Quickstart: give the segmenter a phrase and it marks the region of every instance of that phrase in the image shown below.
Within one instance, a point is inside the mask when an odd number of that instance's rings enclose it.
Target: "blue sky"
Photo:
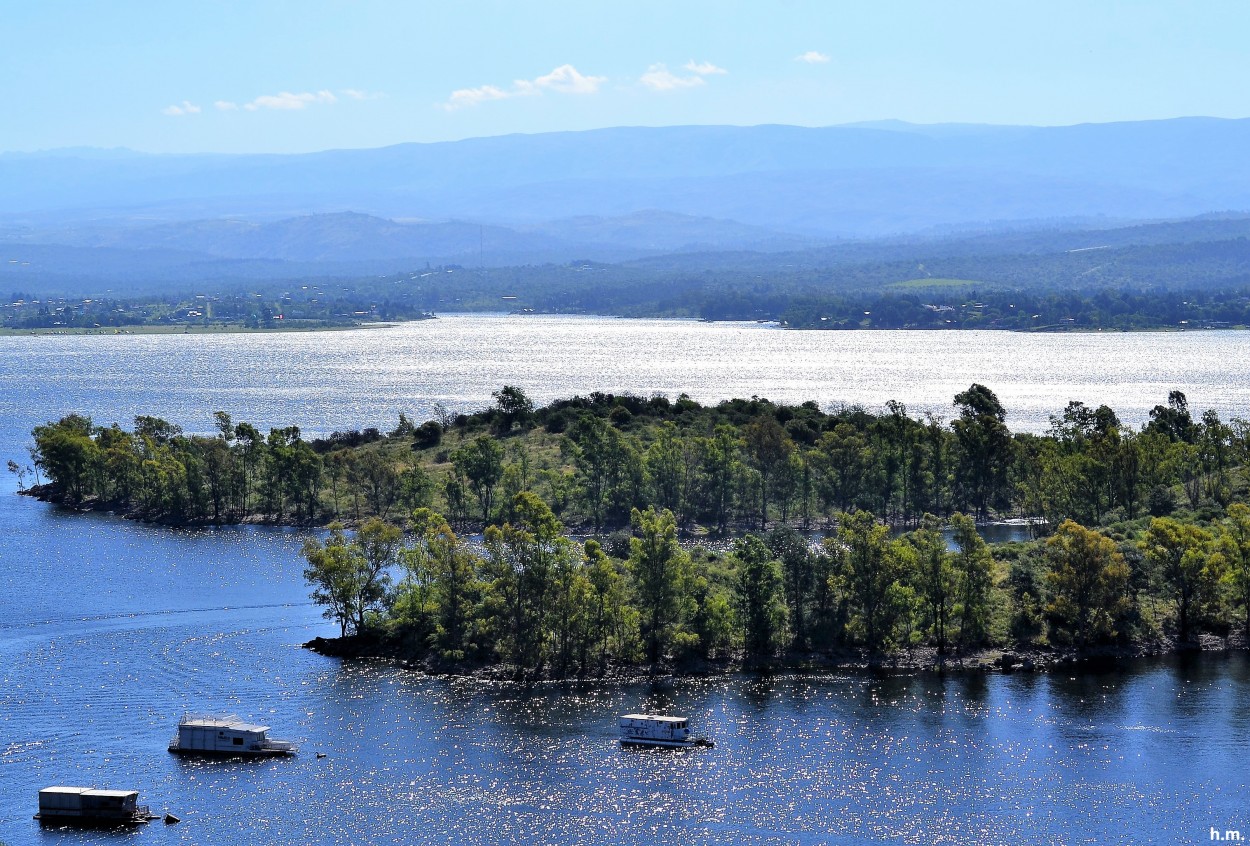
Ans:
[[[0,150],[35,150],[75,146],[122,147],[155,152],[291,152],[626,125],[787,123],[814,126],[880,119],[1050,125],[1200,115],[1250,117],[1250,4],[1242,2],[1112,2],[1051,0],[978,2],[800,2],[581,2],[272,2],[68,2],[64,0],[0,0]]]

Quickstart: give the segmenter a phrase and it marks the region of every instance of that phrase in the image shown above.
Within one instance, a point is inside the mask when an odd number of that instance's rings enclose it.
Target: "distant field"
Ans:
[[[986,284],[975,280],[943,278],[919,278],[891,283],[884,287],[891,289],[917,289],[974,287]]]

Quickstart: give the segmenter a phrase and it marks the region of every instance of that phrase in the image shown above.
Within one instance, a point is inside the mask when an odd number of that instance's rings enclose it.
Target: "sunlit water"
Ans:
[[[1110,405],[1127,422],[1138,424],[1176,388],[1186,393],[1195,412],[1214,407],[1223,417],[1250,416],[1250,332],[1024,334],[989,331],[923,331],[797,332],[757,324],[546,316],[450,315],[439,319],[374,330],[295,334],[0,337],[0,367],[18,390],[5,392],[0,414],[26,416],[33,400],[44,416],[85,410],[102,422],[128,422],[136,414],[157,413],[200,431],[212,429],[211,411],[222,409],[263,427],[297,424],[312,432],[368,426],[393,426],[399,411],[425,420],[436,402],[456,410],[475,410],[492,404],[490,393],[505,383],[520,386],[539,403],[592,391],[681,394],[706,402],[756,395],[791,403],[814,400],[823,407],[853,402],[878,411],[889,399],[903,401],[913,415],[928,411],[951,418],[953,397],[976,380],[993,388],[1006,408],[1012,428],[1038,431],[1071,400]]]
[[[514,843],[1209,843],[1209,829],[1250,831],[1250,668],[1243,656],[1143,663],[1113,674],[876,679],[862,676],[693,679],[664,684],[517,687],[431,679],[384,664],[344,665],[298,648],[301,641],[335,632],[307,601],[298,553],[302,532],[251,528],[173,532],[98,515],[64,513],[15,495],[9,477],[0,486],[0,836],[7,844],[135,841],[201,844]],[[947,410],[953,393],[978,380],[999,392],[1018,427],[1039,427],[1069,399],[1108,403],[1134,421],[1179,386],[1195,406],[1240,415],[1250,383],[1242,334],[1025,336],[993,333],[792,333],[749,325],[559,318],[463,318],[364,332],[239,337],[0,338],[0,460],[22,459],[29,427],[74,409],[106,422],[156,412],[192,429],[207,430],[217,407],[264,426],[298,423],[310,431],[392,423],[400,409],[421,418],[436,400],[455,408],[480,408],[503,383],[519,384],[539,401],[590,390],[687,393],[703,400],[753,393],[779,400],[855,401],[874,406],[895,397],[914,409]],[[178,826],[153,824],[129,834],[41,830],[33,820],[37,789],[53,783],[135,788],[154,809],[181,815]],[[187,760],[164,751],[180,715],[185,710],[235,711],[303,744],[295,760],[244,762]],[[718,742],[714,750],[686,753],[626,752],[615,745],[615,717],[638,708],[682,712]]]

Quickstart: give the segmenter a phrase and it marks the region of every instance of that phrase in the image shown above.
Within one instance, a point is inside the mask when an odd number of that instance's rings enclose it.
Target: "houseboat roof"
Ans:
[[[137,790],[113,790],[76,786],[51,786],[40,789],[39,794],[78,795],[88,795],[98,797],[122,798],[139,795]]]
[[[40,790],[41,793],[56,793],[77,794],[92,789],[87,787],[65,786],[49,786]]]
[[[688,719],[683,716],[655,715],[639,714],[628,714],[622,716],[621,719],[645,720],[660,722],[683,722]]]
[[[189,726],[203,728],[226,729],[249,732],[267,732],[270,727],[261,725],[245,723],[238,717],[231,715],[222,717],[186,717],[180,722],[180,726]]]

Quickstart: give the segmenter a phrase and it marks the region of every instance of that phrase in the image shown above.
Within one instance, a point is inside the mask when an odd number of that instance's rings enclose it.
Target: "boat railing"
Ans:
[[[266,750],[274,751],[287,752],[293,753],[298,751],[298,746],[294,742],[275,739],[267,739],[263,745]]]
[[[196,713],[188,712],[184,712],[181,722],[184,723],[195,721],[228,722],[238,723],[243,721],[239,715],[233,713],[227,714]]]

